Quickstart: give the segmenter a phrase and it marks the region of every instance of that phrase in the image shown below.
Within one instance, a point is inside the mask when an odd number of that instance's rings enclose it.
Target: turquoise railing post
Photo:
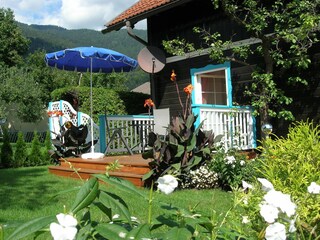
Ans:
[[[53,140],[53,135],[52,130],[53,132],[53,127],[52,116],[51,116],[49,117],[48,118],[48,122],[50,134],[50,135]],[[52,102],[49,102],[49,108],[48,106],[49,111],[52,111]]]
[[[105,152],[106,146],[106,131],[105,120],[105,116],[103,115],[99,115],[99,127],[100,143],[100,150],[101,152]]]

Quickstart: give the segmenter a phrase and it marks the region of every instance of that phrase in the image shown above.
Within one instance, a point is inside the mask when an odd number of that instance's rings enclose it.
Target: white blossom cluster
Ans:
[[[285,216],[281,218],[289,222],[289,227],[288,232],[292,233],[296,231],[295,225],[295,218],[294,216],[297,208],[296,204],[291,201],[289,194],[285,194],[280,191],[276,191],[273,187],[272,183],[267,180],[262,178],[258,178],[258,180],[262,185],[263,190],[266,192],[260,205],[260,214],[269,225],[266,229],[265,238],[268,240],[286,240],[286,226],[282,223],[277,221],[281,215]]]
[[[182,182],[181,187],[185,189],[188,188],[205,189],[209,189],[214,188],[218,186],[218,174],[215,172],[209,169],[207,165],[204,165],[193,171],[190,171],[188,176],[186,176]]]
[[[241,161],[237,160],[234,156],[231,156],[227,155],[224,159],[224,160],[227,165],[231,165],[232,168],[235,168],[237,161],[239,161],[240,166],[244,166],[246,164],[244,160],[239,160]]]

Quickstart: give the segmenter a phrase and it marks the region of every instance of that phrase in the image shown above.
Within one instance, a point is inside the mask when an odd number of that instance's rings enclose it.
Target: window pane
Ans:
[[[199,75],[201,84],[201,90],[202,104],[227,105],[227,100],[226,83],[225,70],[217,70],[219,71],[214,71],[202,74]]]
[[[202,104],[215,104],[214,95],[211,93],[203,93],[202,96]]]
[[[225,79],[216,79],[215,84],[215,88],[216,92],[226,92]]]
[[[202,77],[201,79],[202,91],[205,92],[213,92],[214,90],[214,81],[213,83],[212,78]]]
[[[224,93],[216,93],[216,103],[214,104],[222,105],[226,105],[227,103],[226,94]]]

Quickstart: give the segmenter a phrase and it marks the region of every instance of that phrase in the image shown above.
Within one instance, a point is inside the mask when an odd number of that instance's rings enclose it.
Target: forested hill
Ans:
[[[21,29],[24,35],[31,40],[29,52],[31,53],[38,49],[43,49],[47,52],[52,52],[68,48],[87,46],[91,46],[107,48],[120,52],[136,59],[139,52],[144,46],[140,43],[128,35],[126,29],[122,29],[118,31],[114,31],[110,33],[103,34],[99,31],[85,29],[73,30],[68,30],[61,27],[49,25],[29,25],[21,23],[17,23]],[[134,33],[142,39],[146,40],[147,32],[146,30],[136,30],[135,28]]]

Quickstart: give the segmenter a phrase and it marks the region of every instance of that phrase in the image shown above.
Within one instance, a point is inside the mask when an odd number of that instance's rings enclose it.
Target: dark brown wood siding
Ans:
[[[162,45],[162,41],[176,38],[187,39],[188,42],[196,43],[196,46],[201,46],[202,44],[198,35],[193,33],[193,28],[197,26],[204,28],[211,32],[220,31],[224,40],[228,40],[232,38],[233,41],[241,40],[249,38],[246,32],[220,12],[214,9],[211,0],[195,0],[175,8],[148,18],[148,40],[151,45],[163,49]],[[205,56],[194,58],[172,63],[167,63],[164,69],[158,73],[154,74],[155,88],[155,101],[158,108],[170,107],[170,112],[173,117],[181,113],[181,109],[174,84],[170,81],[170,77],[172,69],[176,71],[180,94],[183,105],[185,102],[185,94],[182,89],[191,83],[190,73],[190,69],[204,67],[209,64],[217,64]],[[309,80],[310,84],[308,88],[304,90],[302,86],[297,85],[292,87],[289,87],[284,84],[285,75],[280,68],[279,73],[275,73],[279,86],[291,96],[295,101],[290,106],[290,108],[298,120],[312,119],[317,122],[320,122],[320,59],[319,54],[315,54],[313,60],[311,68],[305,72],[301,72],[302,76]],[[233,93],[233,101],[241,105],[246,105],[250,104],[249,99],[243,93],[246,87],[251,82],[251,71],[250,67],[232,64],[231,69]],[[289,122],[281,120],[274,119],[272,123],[277,134],[285,134]],[[312,49],[313,53],[320,53],[320,47]],[[251,59],[251,63],[255,64],[259,63],[260,59]]]

